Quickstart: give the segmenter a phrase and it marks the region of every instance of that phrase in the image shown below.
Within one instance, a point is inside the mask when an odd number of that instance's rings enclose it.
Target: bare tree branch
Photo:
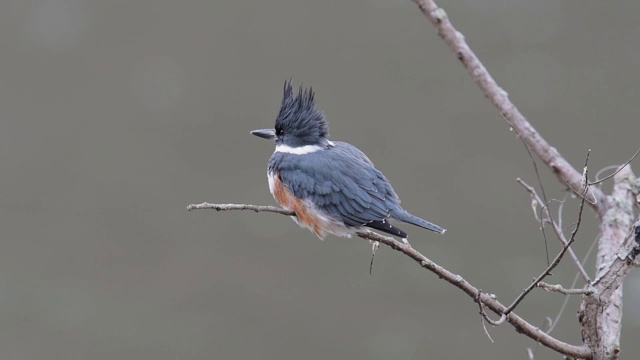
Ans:
[[[423,13],[435,27],[439,35],[456,55],[472,78],[480,88],[489,101],[495,106],[508,123],[522,138],[533,152],[549,167],[561,182],[565,182],[576,194],[580,195],[582,187],[582,175],[568,163],[532,126],[509,99],[508,94],[496,82],[465,41],[464,35],[455,29],[444,10],[437,5],[434,0],[413,0],[419,7]],[[606,198],[604,194],[599,188],[589,187],[588,194],[593,195],[593,199],[588,199],[591,206],[599,215],[604,211]]]
[[[571,245],[575,240],[576,235],[580,227],[585,200],[584,194],[583,194],[578,214],[576,226],[569,241],[565,242],[563,248],[553,261],[513,302],[503,314],[508,314],[515,309],[515,308],[533,288],[534,288],[559,264],[562,258]],[[583,186],[584,192],[588,191],[588,170],[587,166],[590,152],[587,152],[583,174]],[[546,214],[550,215],[549,210]]]
[[[540,203],[542,201],[534,188],[519,178],[515,180],[522,185],[529,193],[533,201],[542,206],[540,218],[538,219],[541,223],[541,226],[546,240],[546,236],[544,233],[544,223],[546,218],[548,223],[551,225],[556,235],[565,248],[568,242],[563,232],[559,223],[555,221],[551,216],[550,210],[546,204]],[[585,282],[590,282],[591,280],[580,260],[570,246],[568,251],[573,261],[576,265],[580,274]],[[538,216],[536,212],[536,219]],[[557,220],[560,221],[561,217]]]
[[[272,206],[262,206],[243,204],[214,204],[205,202],[198,204],[191,204],[186,207],[188,211],[203,209],[209,209],[218,211],[241,210],[250,210],[256,212],[269,212],[276,213],[284,215],[295,216],[295,212]]]
[[[555,328],[559,322],[565,309],[568,304],[570,298],[566,297],[558,312],[555,317],[552,321],[549,328],[545,331],[550,334]],[[591,254],[597,243],[597,237],[592,242],[589,248],[583,257],[582,264],[583,266],[589,258]],[[569,288],[574,288],[576,285],[580,277],[580,273],[577,273]],[[591,286],[589,290],[594,290]],[[592,293],[587,295],[593,294],[593,291],[590,292]]]
[[[429,259],[408,244],[401,243],[390,237],[383,236],[369,231],[358,231],[356,236],[369,240],[378,242],[404,254],[418,263],[422,267],[432,272],[440,278],[450,283],[464,292],[477,302],[482,302],[483,306],[501,316],[508,308],[498,301],[495,296],[480,292],[479,289],[467,282],[462,276],[452,273]],[[507,321],[519,332],[544,345],[562,354],[576,358],[591,359],[591,350],[585,346],[577,346],[563,342],[547,334],[543,331],[512,312],[505,316]],[[280,208],[269,206],[262,206],[243,204],[219,204],[203,203],[201,204],[192,204],[187,207],[188,210],[207,209],[214,209],[219,211],[236,210],[250,210],[258,212],[271,212],[286,215],[292,215],[292,213]]]

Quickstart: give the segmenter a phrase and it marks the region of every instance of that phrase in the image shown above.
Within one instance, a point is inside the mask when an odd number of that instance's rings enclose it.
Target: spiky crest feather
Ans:
[[[280,110],[277,118],[275,124],[276,133],[280,136],[284,136],[288,138],[288,142],[298,145],[317,144],[329,138],[329,129],[328,122],[321,111],[316,108],[315,101],[315,95],[311,87],[305,89],[302,85],[294,98],[291,80],[286,80],[284,86],[283,97]]]

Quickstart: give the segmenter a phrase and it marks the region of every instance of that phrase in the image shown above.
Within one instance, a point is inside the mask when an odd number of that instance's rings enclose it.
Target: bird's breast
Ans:
[[[271,193],[277,202],[284,208],[288,210],[292,210],[297,212],[301,210],[304,199],[298,199],[284,184],[281,180],[278,174],[274,172],[269,172],[268,175],[269,189]]]
[[[343,223],[332,218],[318,209],[309,199],[305,199],[297,198],[283,183],[277,173],[273,172],[268,173],[269,188],[276,201],[285,209],[295,212],[296,216],[291,216],[299,225],[312,231],[322,240],[328,232],[339,236],[351,237],[351,232],[345,227]]]

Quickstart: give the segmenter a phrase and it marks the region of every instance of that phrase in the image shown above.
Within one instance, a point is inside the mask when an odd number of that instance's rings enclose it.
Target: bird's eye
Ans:
[[[278,136],[282,136],[284,133],[282,129],[283,128],[277,128],[276,131],[276,135]]]

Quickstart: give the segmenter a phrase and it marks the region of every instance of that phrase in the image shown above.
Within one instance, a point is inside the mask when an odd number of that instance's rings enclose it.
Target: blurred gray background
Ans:
[[[186,212],[186,204],[205,201],[275,204],[267,189],[266,165],[274,144],[251,136],[249,130],[273,126],[285,78],[315,87],[318,104],[331,122],[332,139],[346,140],[364,150],[393,183],[407,210],[450,229],[444,237],[406,225],[415,248],[508,304],[546,265],[544,242],[532,214],[529,195],[514,181],[518,176],[536,185],[532,164],[521,144],[411,1],[164,1],[5,0],[0,2],[0,227],[0,358],[5,359],[492,359],[497,358],[526,359],[526,347],[535,348],[537,359],[561,358],[505,326],[488,329],[496,343],[486,338],[473,300],[404,257],[384,247],[377,255],[373,275],[368,274],[370,248],[366,240],[330,238],[323,242],[285,217],[273,214]],[[637,1],[502,1],[460,0],[441,3],[481,59],[530,121],[571,162],[579,167],[590,148],[592,174],[606,165],[623,163],[640,147],[638,109],[640,5]],[[635,359],[640,348],[640,273],[627,278],[622,346],[624,359]],[[556,315],[564,297],[535,290],[516,311],[541,328]],[[578,343],[577,298],[571,300],[553,334],[570,343]],[[582,257],[596,235],[596,218],[589,209],[575,249]],[[575,274],[575,265],[565,260],[548,281],[569,286]],[[563,199],[566,190],[542,167],[548,196]],[[577,201],[569,198],[565,206],[565,225],[575,221]],[[559,249],[555,240],[549,242],[552,257]]]

